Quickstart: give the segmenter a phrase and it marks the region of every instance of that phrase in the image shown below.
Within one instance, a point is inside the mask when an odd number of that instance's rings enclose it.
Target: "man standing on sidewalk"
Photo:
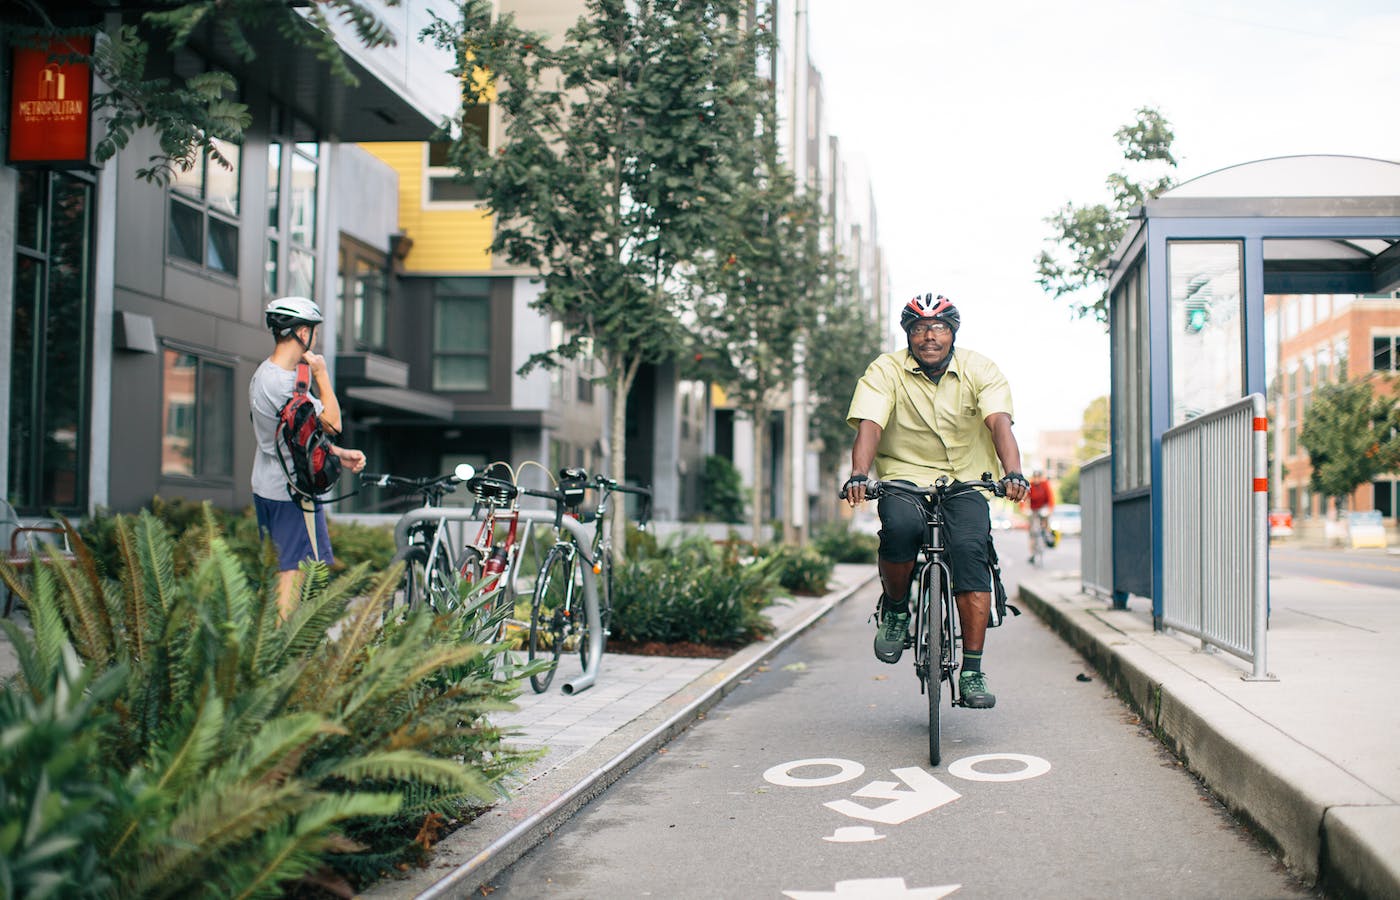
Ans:
[[[311,558],[330,564],[334,562],[323,505],[316,501],[313,511],[305,510],[289,488],[289,475],[279,458],[277,443],[280,412],[295,391],[298,364],[306,363],[317,392],[311,399],[323,428],[332,437],[341,431],[341,412],[323,356],[314,352],[317,327],[324,320],[318,305],[305,297],[285,297],[271,301],[265,311],[265,320],[276,341],[271,355],[257,368],[249,384],[250,409],[256,445],[251,481],[260,531],[271,537],[279,557],[278,609],[282,620],[289,618],[294,608],[300,563]],[[332,451],[346,469],[357,474],[364,469],[367,460],[362,452],[332,445]]]

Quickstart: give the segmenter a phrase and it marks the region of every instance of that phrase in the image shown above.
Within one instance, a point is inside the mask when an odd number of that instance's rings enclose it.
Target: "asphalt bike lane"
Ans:
[[[927,765],[927,708],[908,658],[891,667],[872,658],[870,613],[878,588],[854,596],[764,666],[698,723],[596,800],[491,883],[496,897],[771,897],[775,898],[1098,897],[1312,897],[1199,786],[1061,641],[1029,614],[989,633],[986,670],[999,702],[994,710],[943,710],[944,766]],[[997,539],[1009,574],[1025,536],[1015,532]]]

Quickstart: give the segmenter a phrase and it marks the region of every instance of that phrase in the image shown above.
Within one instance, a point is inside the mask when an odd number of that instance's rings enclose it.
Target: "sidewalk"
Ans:
[[[1021,581],[1021,598],[1092,663],[1165,742],[1234,813],[1277,847],[1288,867],[1333,895],[1400,898],[1400,719],[1395,690],[1400,681],[1400,586],[1389,588],[1301,578],[1271,579],[1272,610],[1267,647],[1267,669],[1278,681],[1245,682],[1250,665],[1224,652],[1200,652],[1198,642],[1183,635],[1153,632],[1149,601],[1133,597],[1128,611],[1116,611],[1106,600],[1081,593],[1077,573],[1047,574]]]
[[[512,745],[543,748],[546,754],[515,781],[510,797],[437,844],[429,869],[406,872],[401,879],[385,880],[359,896],[380,899],[477,896],[477,889],[524,854],[589,801],[702,716],[772,654],[876,577],[873,565],[837,565],[827,595],[780,601],[766,612],[778,630],[771,639],[750,645],[725,659],[682,659],[605,653],[596,686],[569,697],[558,687],[582,670],[577,654],[565,656],[548,692],[536,696],[527,685],[514,710],[496,721],[516,730]]]

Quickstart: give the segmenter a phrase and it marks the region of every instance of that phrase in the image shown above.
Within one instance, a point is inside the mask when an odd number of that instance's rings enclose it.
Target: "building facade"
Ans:
[[[1290,510],[1298,528],[1336,514],[1332,500],[1314,494],[1308,485],[1312,470],[1308,453],[1299,440],[1308,409],[1317,391],[1326,384],[1375,378],[1379,390],[1389,397],[1389,390],[1382,379],[1400,375],[1400,300],[1394,295],[1292,294],[1270,296],[1267,301],[1271,346],[1277,344],[1277,361],[1269,391],[1274,469],[1272,506]],[[1399,473],[1391,473],[1356,489],[1346,502],[1349,511],[1379,510],[1384,518],[1396,525]]]
[[[338,349],[351,332],[373,344],[374,303],[386,303],[397,211],[395,175],[350,142],[426,138],[458,96],[447,59],[414,39],[428,21],[432,4],[410,0],[381,13],[396,46],[367,51],[349,32],[336,35],[357,85],[342,80],[311,51],[271,30],[252,32],[257,58],[246,62],[218,29],[200,28],[177,53],[164,53],[161,35],[152,35],[152,59],[171,76],[185,77],[215,69],[230,72],[253,119],[240,142],[217,145],[223,163],[207,154],[163,184],[136,174],[162,152],[154,134],[141,131],[105,165],[10,164],[0,170],[0,394],[9,415],[0,416],[0,435],[7,450],[0,467],[11,503],[24,515],[136,509],[156,495],[183,497],[235,508],[251,504],[250,475],[253,453],[247,382],[272,345],[261,311],[272,297],[293,294],[314,298],[326,313],[321,345],[333,369],[339,369]],[[62,24],[110,29],[140,22],[140,12],[120,13],[75,4]],[[406,354],[394,366],[364,364],[356,376],[368,387],[414,382]],[[342,299],[342,282],[360,291]],[[26,23],[0,24],[0,35]]]

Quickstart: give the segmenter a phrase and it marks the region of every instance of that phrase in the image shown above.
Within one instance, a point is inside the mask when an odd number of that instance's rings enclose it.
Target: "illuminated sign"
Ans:
[[[93,38],[85,36],[69,36],[54,39],[42,46],[20,46],[13,49],[8,157],[9,163],[42,163],[64,165],[85,165],[89,162],[92,80],[90,66],[85,62],[59,61],[75,54],[90,55]]]

